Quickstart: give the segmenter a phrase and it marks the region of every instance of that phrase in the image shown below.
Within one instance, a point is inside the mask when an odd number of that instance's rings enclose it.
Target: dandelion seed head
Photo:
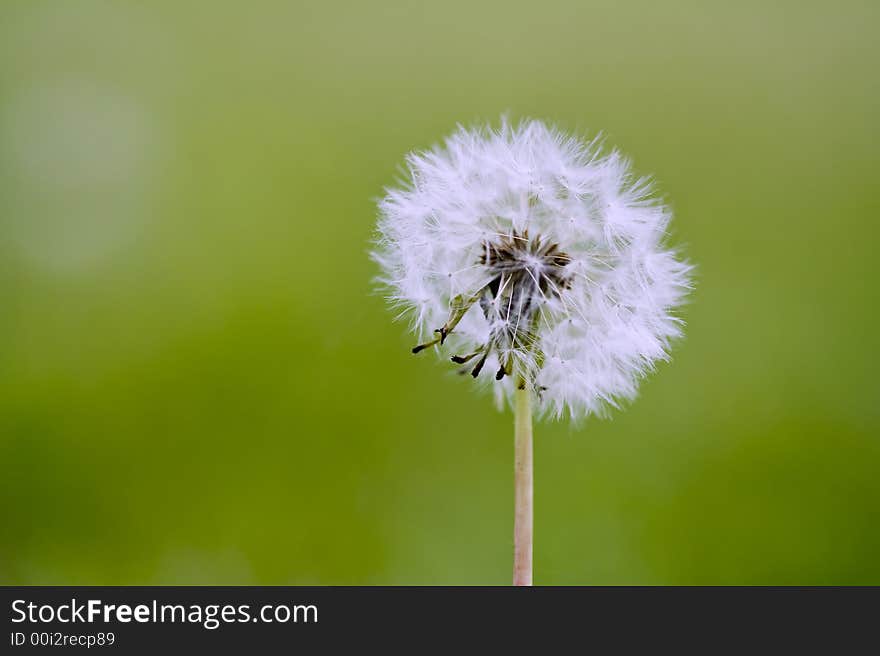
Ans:
[[[393,306],[409,318],[420,345],[412,350],[438,349],[483,385],[492,385],[498,402],[510,401],[517,386],[533,390],[540,414],[577,418],[603,413],[636,396],[639,380],[667,357],[670,341],[681,334],[682,321],[674,314],[689,289],[691,266],[665,243],[671,211],[654,196],[650,179],[633,175],[629,161],[616,151],[605,152],[598,140],[584,142],[534,119],[513,125],[504,119],[499,127],[460,128],[440,146],[407,156],[407,179],[388,191],[379,204],[378,232],[373,256],[382,269],[380,280]]]

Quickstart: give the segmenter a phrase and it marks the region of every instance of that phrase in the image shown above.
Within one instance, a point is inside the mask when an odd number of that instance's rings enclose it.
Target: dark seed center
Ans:
[[[538,236],[532,237],[526,232],[514,232],[495,241],[485,243],[478,263],[486,267],[491,277],[490,282],[467,298],[460,296],[453,299],[450,316],[445,325],[435,331],[436,339],[413,348],[414,353],[438,344],[442,344],[471,306],[478,301],[483,312],[491,327],[489,339],[473,353],[465,356],[454,355],[451,361],[462,365],[477,357],[477,363],[470,372],[475,378],[479,375],[490,353],[497,352],[501,365],[495,376],[496,381],[514,373],[517,359],[526,359],[530,354],[537,362],[540,355],[537,351],[537,330],[541,315],[540,309],[544,301],[558,297],[571,283],[567,269],[570,259],[556,244]],[[522,369],[518,372],[520,385],[524,385],[528,372]]]

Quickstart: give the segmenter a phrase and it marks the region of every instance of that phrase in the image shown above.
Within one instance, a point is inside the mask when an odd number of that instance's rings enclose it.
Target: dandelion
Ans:
[[[538,416],[579,420],[591,415],[603,415],[636,395],[638,383],[660,361],[668,358],[669,341],[681,334],[682,321],[673,314],[690,287],[690,266],[664,243],[671,211],[653,196],[651,181],[633,174],[628,160],[615,150],[606,151],[598,140],[583,142],[535,120],[515,125],[503,120],[500,128],[460,128],[439,147],[407,156],[408,179],[381,199],[375,258],[382,270],[381,281],[401,316],[409,317],[419,340],[412,353],[433,349],[444,353],[461,372],[492,388],[498,403],[515,407],[515,483],[514,584],[532,584],[532,406]]]

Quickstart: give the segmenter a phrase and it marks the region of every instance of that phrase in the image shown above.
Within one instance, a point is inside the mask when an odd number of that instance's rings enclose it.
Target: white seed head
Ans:
[[[601,413],[636,395],[638,381],[660,360],[667,359],[669,341],[681,333],[682,322],[673,313],[690,287],[690,266],[663,242],[671,211],[652,196],[650,180],[632,175],[629,163],[618,151],[604,152],[598,141],[584,143],[538,121],[527,121],[515,126],[503,120],[500,128],[460,128],[440,147],[408,155],[408,179],[381,199],[377,243],[373,256],[382,268],[381,281],[401,316],[408,316],[422,343],[413,352],[431,348],[445,351],[467,374],[494,387],[497,400],[511,399],[517,385],[534,390],[540,412],[557,417],[568,415],[575,419]]]

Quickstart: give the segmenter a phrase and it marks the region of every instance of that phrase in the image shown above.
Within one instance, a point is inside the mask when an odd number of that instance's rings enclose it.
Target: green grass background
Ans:
[[[512,419],[433,358],[410,356],[411,339],[372,289],[368,244],[382,187],[393,182],[406,151],[435,143],[459,123],[534,116],[589,135],[601,130],[656,179],[675,211],[674,236],[698,267],[698,286],[686,311],[687,335],[628,410],[576,427],[545,422],[536,428],[536,582],[543,584],[880,583],[880,385],[878,381],[878,5],[873,2],[473,2],[129,2],[5,0],[0,7],[0,584],[504,584],[510,580],[512,539]]]

